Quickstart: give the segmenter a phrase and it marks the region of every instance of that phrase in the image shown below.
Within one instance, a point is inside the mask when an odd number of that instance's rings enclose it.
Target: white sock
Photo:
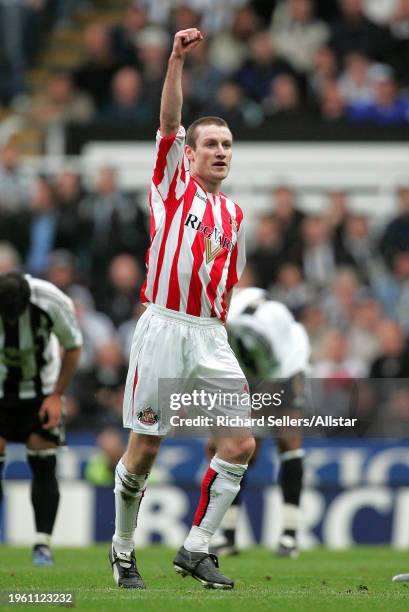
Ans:
[[[43,545],[50,546],[51,539],[51,535],[49,534],[40,532],[36,532],[35,539],[35,545]]]
[[[134,548],[134,534],[136,527],[140,504],[146,488],[146,480],[149,474],[133,474],[128,472],[121,459],[117,465],[115,473],[115,506],[116,510],[115,523],[115,533],[113,537],[113,544],[116,552],[125,553],[130,553]]]
[[[240,489],[240,482],[248,465],[227,463],[216,456],[211,461],[210,465],[202,481],[200,502],[195,515],[193,525],[184,543],[185,549],[192,552],[208,552],[209,541],[220,525],[224,516]]]
[[[282,520],[282,530],[293,530],[298,531],[300,523],[301,513],[299,506],[292,504],[286,503],[283,505]]]

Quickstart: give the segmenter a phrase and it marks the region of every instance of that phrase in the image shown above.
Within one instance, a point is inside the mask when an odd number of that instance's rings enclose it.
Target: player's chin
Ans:
[[[229,167],[227,166],[213,166],[212,169],[212,174],[213,176],[218,178],[219,179],[223,179],[228,176],[229,171]]]

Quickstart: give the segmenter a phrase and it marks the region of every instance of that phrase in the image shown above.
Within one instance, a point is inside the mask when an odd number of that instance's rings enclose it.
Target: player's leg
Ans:
[[[247,483],[247,473],[245,473],[242,478],[240,484],[240,490],[232,502],[231,506],[227,510],[222,521],[220,528],[220,543],[211,544],[210,551],[220,556],[236,555],[239,552],[236,546],[236,533],[243,493]],[[255,463],[262,441],[260,438],[255,438],[255,450],[249,462],[249,467]],[[213,442],[214,452],[211,454],[214,455],[216,451]],[[216,539],[218,534],[216,534]]]
[[[219,438],[217,442],[217,453],[212,459],[209,467],[202,481],[200,501],[196,511],[192,527],[183,545],[174,559],[174,566],[177,572],[183,575],[190,574],[207,587],[228,589],[234,587],[234,581],[218,572],[217,558],[209,555],[209,542],[221,523],[225,514],[240,490],[240,483],[248,465],[249,460],[254,452],[255,444],[254,438],[248,435],[244,437]]]
[[[60,499],[58,482],[56,475],[56,463],[57,443],[43,438],[38,433],[31,433],[27,441],[27,459],[32,472],[31,497],[34,512],[36,531],[33,553],[33,563],[40,565],[53,565],[53,559],[50,549],[50,542]]]
[[[302,438],[300,433],[295,433],[290,436],[278,437],[277,442],[280,454],[280,467],[279,482],[282,492],[283,504],[282,519],[282,528],[277,551],[279,555],[295,557],[298,556],[297,536],[301,518],[300,501],[302,487],[304,450],[301,448],[302,444]]]
[[[126,452],[116,467],[115,476],[115,500],[116,510],[115,533],[113,537],[113,542],[115,549],[118,553],[130,553],[134,548],[134,535],[140,506],[146,487],[146,481],[159,449],[161,438],[137,433],[131,432]]]
[[[222,432],[214,431],[217,452],[213,457],[202,481],[200,499],[191,529],[183,545],[174,559],[174,566],[177,572],[183,575],[189,574],[209,588],[233,588],[234,582],[219,572],[217,558],[209,553],[209,542],[221,523],[226,512],[240,489],[240,482],[248,466],[248,462],[254,452],[255,442],[251,434],[247,431]],[[247,385],[245,377],[232,350],[228,344],[226,329],[221,325],[216,325],[211,329],[198,331],[195,338],[190,338],[190,343],[194,366],[194,377],[203,383],[207,397],[220,391],[220,378],[223,379],[224,398],[244,396]],[[219,404],[212,413],[213,419],[216,412],[227,418],[235,417],[244,418],[249,417],[250,407],[247,401],[227,405],[221,397],[215,401]],[[201,406],[202,412],[209,417],[209,406]]]
[[[143,580],[137,569],[134,548],[134,535],[137,523],[140,506],[146,487],[146,481],[159,449],[161,438],[157,436],[148,435],[131,432],[126,452],[116,467],[115,476],[115,531],[112,542],[110,557],[114,578],[117,585],[126,588],[145,588]]]

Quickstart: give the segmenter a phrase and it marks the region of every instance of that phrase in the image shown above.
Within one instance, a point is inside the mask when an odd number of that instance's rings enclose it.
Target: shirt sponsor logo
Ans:
[[[189,213],[186,218],[184,225],[190,227],[204,235],[206,252],[205,253],[206,263],[210,263],[212,261],[224,250],[232,252],[234,245],[231,239],[222,234],[220,230],[215,227],[205,225],[196,215]]]

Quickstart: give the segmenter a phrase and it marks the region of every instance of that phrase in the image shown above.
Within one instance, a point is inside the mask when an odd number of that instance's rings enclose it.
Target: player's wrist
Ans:
[[[179,62],[183,63],[185,59],[185,54],[180,52],[175,51],[173,50],[169,58],[169,62]]]
[[[56,390],[52,392],[49,397],[57,397],[62,400],[66,399],[65,398],[64,392]]]

